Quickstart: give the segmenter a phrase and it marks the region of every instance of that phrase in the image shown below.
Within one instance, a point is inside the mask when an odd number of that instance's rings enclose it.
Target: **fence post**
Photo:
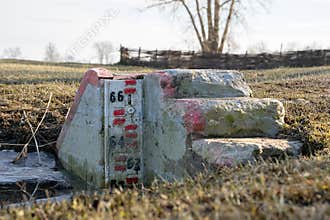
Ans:
[[[138,56],[138,61],[140,61],[141,55],[141,47],[139,47]]]
[[[124,63],[123,50],[124,49],[122,45],[120,45],[120,63]]]
[[[171,57],[172,58],[171,50],[167,50],[167,56],[164,63],[165,63],[165,65],[169,66],[171,68],[172,61]]]
[[[127,64],[129,59],[129,52],[128,48],[126,48],[122,46],[120,48],[120,63],[122,63]]]
[[[157,56],[158,50],[156,48],[155,55],[155,60],[157,63]]]
[[[179,51],[178,59],[176,59],[176,63],[175,66],[178,67],[182,66],[186,68],[185,65],[186,67],[186,65],[183,58],[182,57],[182,51]]]

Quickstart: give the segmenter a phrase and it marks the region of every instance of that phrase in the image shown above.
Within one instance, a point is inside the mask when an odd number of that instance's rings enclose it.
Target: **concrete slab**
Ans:
[[[284,108],[281,102],[273,99],[238,98],[228,99],[165,99],[157,98],[156,93],[151,93],[145,96],[151,101],[146,103],[145,112],[144,130],[145,138],[143,151],[145,160],[146,178],[147,182],[151,181],[155,176],[170,180],[181,178],[187,174],[192,175],[202,168],[203,158],[191,150],[193,139],[198,138],[227,137],[275,137],[284,123]]]
[[[173,112],[172,115],[175,113],[183,117],[184,124],[189,133],[202,135],[206,137],[275,137],[284,124],[285,110],[282,103],[275,99],[268,99],[246,98],[241,98],[204,99],[181,99],[175,100],[173,104],[170,104],[162,110],[169,112]]]
[[[149,78],[155,82],[155,86],[160,86],[164,97],[169,98],[211,98],[234,97],[249,97],[252,95],[252,91],[245,82],[242,74],[237,71],[215,70],[195,70],[174,69],[170,70],[167,70],[145,75],[145,79]]]
[[[86,73],[77,92],[74,102],[70,110],[57,142],[58,153],[60,160],[65,168],[87,182],[100,187],[105,187],[111,184],[124,183],[130,184],[137,183],[142,179],[142,156],[141,152],[142,144],[142,126],[137,126],[142,124],[142,82],[137,82],[143,75],[139,74],[125,75],[115,75],[104,69],[92,69]],[[116,84],[120,85],[120,89]]]
[[[79,104],[74,108],[74,113],[70,113],[58,140],[58,146],[60,146],[58,153],[60,160],[65,168],[69,171],[74,173],[88,182],[93,182],[98,185],[104,185],[104,171],[103,126],[104,122],[103,111],[103,101],[102,97],[103,91],[102,86],[95,86],[88,84],[85,89],[79,100]]]
[[[196,140],[192,142],[192,151],[202,157],[209,165],[224,166],[234,166],[241,163],[253,162],[254,161],[261,158],[265,159],[272,158],[279,158],[285,156],[298,156],[301,152],[301,148],[303,144],[299,141],[293,141],[282,139],[256,138],[231,138],[229,139],[206,139]]]

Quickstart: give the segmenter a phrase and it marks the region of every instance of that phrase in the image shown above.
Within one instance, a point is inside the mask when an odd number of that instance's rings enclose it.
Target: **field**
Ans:
[[[304,155],[297,159],[287,159],[279,161],[260,161],[257,165],[222,169],[216,172],[202,174],[195,178],[173,183],[155,182],[151,187],[135,189],[114,189],[111,194],[105,192],[93,195],[82,194],[77,196],[71,202],[53,203],[33,206],[32,208],[14,208],[0,211],[0,220],[13,218],[24,219],[34,218],[39,219],[75,218],[90,219],[150,218],[217,219],[239,219],[330,219],[330,66],[308,68],[283,68],[272,70],[244,71],[246,79],[252,88],[255,97],[273,97],[282,100],[287,110],[286,126],[279,136],[298,139],[304,142]],[[7,61],[0,61],[0,149],[19,148],[25,143],[31,134],[29,126],[24,122],[23,109],[35,128],[44,113],[51,92],[53,97],[48,114],[37,135],[38,140],[49,150],[53,147],[68,109],[70,107],[81,78],[90,65],[68,64],[55,64],[32,62]],[[115,72],[130,71],[152,71],[148,69],[120,66],[108,66],[107,68]]]

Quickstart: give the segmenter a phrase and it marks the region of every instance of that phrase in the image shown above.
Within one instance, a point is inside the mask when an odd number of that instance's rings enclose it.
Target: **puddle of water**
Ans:
[[[12,162],[18,153],[14,151],[0,151],[0,207],[10,204],[25,204],[28,202],[48,198],[58,200],[55,198],[69,198],[73,192],[84,190],[89,190],[89,187],[79,179],[74,177],[57,167],[56,160],[54,156],[48,153],[40,152],[40,164],[38,158],[38,154],[35,152],[28,154],[28,157],[14,164]]]

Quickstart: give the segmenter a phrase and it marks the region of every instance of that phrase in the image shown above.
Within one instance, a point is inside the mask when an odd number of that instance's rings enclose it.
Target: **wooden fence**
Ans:
[[[121,51],[120,63],[126,65],[132,65],[162,68],[194,68],[198,69],[203,68],[230,69],[265,69],[281,67],[304,67],[317,66],[330,65],[330,50],[316,50],[292,51],[281,53],[242,54],[202,54],[198,52],[191,51],[183,52],[185,51],[165,50],[155,50],[129,49],[121,46],[120,53]]]

